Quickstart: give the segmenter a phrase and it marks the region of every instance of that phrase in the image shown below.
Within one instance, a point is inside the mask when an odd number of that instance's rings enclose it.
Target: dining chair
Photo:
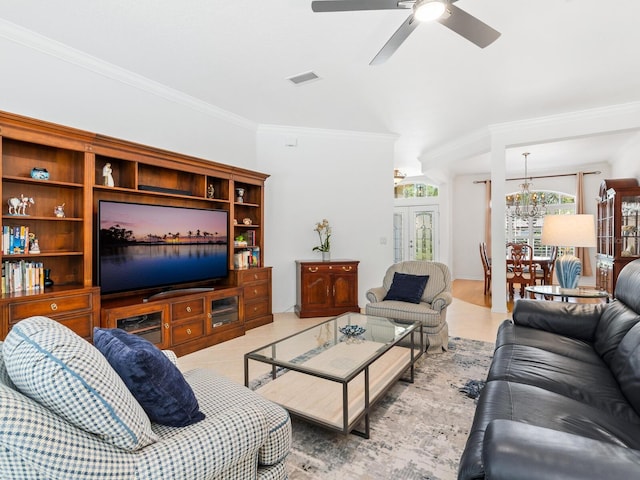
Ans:
[[[520,284],[520,296],[524,297],[526,286],[535,285],[536,277],[533,260],[533,248],[527,244],[517,243],[507,243],[508,252],[507,263],[507,270],[506,274],[509,293],[509,298],[514,298],[514,284]]]
[[[548,264],[546,271],[538,266],[536,266],[536,280],[542,285],[553,285],[553,276],[554,272],[555,262],[557,258],[558,250],[558,246],[552,246],[550,252]]]
[[[480,242],[479,247],[480,255],[483,266],[484,274],[484,295],[490,294],[491,288],[491,266],[489,258],[487,252],[487,247],[485,242]]]

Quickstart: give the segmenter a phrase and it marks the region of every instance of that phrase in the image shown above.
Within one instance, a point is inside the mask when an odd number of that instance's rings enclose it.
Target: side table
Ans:
[[[606,291],[589,288],[584,288],[568,289],[553,285],[538,285],[534,286],[526,286],[525,291],[533,294],[547,296],[560,297],[562,302],[567,302],[569,298],[596,298],[604,299],[608,304],[609,300],[609,295]]]

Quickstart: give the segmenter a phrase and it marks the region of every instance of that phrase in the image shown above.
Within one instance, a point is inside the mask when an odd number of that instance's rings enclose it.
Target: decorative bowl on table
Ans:
[[[347,325],[338,329],[344,335],[346,343],[359,343],[364,341],[363,334],[367,331],[364,327],[357,325]]]

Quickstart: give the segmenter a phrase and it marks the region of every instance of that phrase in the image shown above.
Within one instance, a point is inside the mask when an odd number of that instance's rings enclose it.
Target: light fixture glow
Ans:
[[[510,217],[525,220],[540,218],[546,215],[546,208],[547,200],[544,193],[532,192],[533,185],[527,175],[527,160],[530,153],[526,152],[522,154],[525,160],[525,171],[524,182],[520,185],[521,191],[514,195],[508,195],[506,198],[507,210],[506,214]]]
[[[414,17],[418,20],[424,22],[433,21],[441,17],[446,12],[446,3],[441,0],[419,0],[415,3],[414,10]]]

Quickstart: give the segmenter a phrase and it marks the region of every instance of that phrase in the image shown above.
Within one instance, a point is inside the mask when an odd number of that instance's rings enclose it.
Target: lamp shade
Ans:
[[[561,247],[596,247],[596,241],[594,216],[589,214],[579,214],[575,215],[548,215],[544,217],[542,229],[541,241],[542,245],[551,245]],[[563,255],[557,259],[555,266],[557,279],[562,288],[573,289],[577,288],[582,271],[581,261],[573,255]]]
[[[575,215],[548,215],[544,216],[542,229],[541,242],[544,245],[549,245],[563,247],[596,247],[595,224],[594,215],[588,214],[577,214]]]

